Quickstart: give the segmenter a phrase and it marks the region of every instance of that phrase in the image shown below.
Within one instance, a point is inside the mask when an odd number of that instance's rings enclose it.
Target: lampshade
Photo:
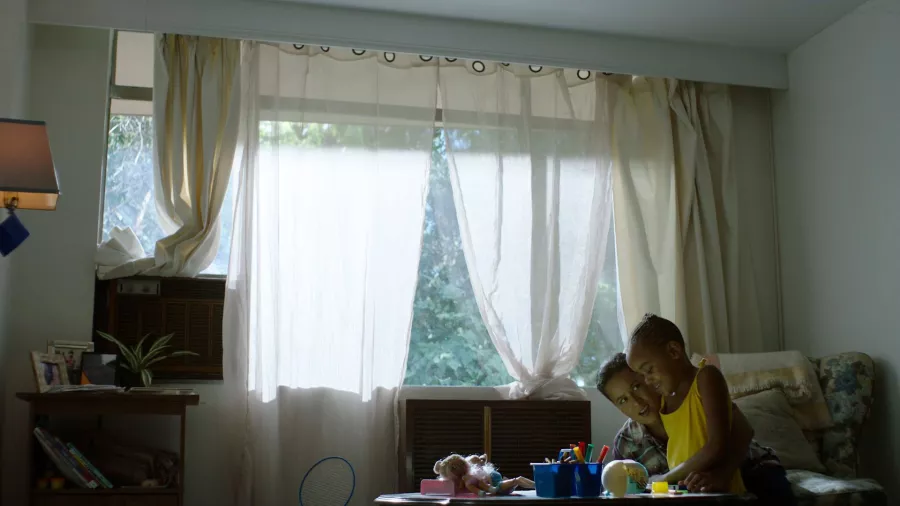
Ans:
[[[53,163],[45,122],[8,119],[0,118],[0,200],[4,207],[14,204],[16,209],[52,210],[56,208],[59,190],[55,169]]]

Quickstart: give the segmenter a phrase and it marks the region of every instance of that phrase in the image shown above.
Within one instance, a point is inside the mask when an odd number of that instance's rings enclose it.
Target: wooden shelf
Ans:
[[[92,392],[38,393],[20,393],[15,397],[30,403],[35,414],[146,414],[179,415],[183,414],[187,406],[194,406],[199,404],[199,395],[134,393]]]
[[[40,416],[67,414],[92,415],[97,416],[122,414],[174,415],[180,418],[179,463],[177,487],[161,488],[128,487],[107,489],[68,488],[55,490],[32,488],[27,505],[32,506],[183,506],[186,426],[187,407],[199,405],[199,395],[104,392],[65,392],[61,393],[17,393],[15,397],[28,403],[30,420],[27,438],[34,439],[33,431]],[[28,456],[29,484],[35,484],[34,452],[39,451],[37,443],[33,443]]]
[[[172,488],[129,487],[119,487],[121,488],[103,489],[92,489],[72,488],[60,489],[56,490],[50,489],[33,489],[33,494],[38,495],[78,495],[82,496],[87,495],[178,495],[178,488]]]

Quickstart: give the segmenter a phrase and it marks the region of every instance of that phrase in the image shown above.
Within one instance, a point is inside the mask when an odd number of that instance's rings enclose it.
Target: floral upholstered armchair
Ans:
[[[816,368],[824,396],[834,425],[821,431],[806,432],[807,438],[816,450],[828,474],[824,474],[801,470],[788,470],[788,477],[801,506],[886,505],[888,500],[882,487],[874,480],[857,478],[858,464],[858,443],[863,424],[867,418],[873,402],[874,365],[871,357],[862,353],[844,353],[837,355],[811,360]]]

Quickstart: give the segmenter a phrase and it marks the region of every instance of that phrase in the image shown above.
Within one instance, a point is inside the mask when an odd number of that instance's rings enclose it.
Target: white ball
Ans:
[[[623,497],[627,489],[627,470],[624,461],[618,460],[610,462],[604,466],[601,478],[604,489],[610,493],[614,497]]]
[[[649,478],[645,467],[639,463],[632,460],[616,460],[605,465],[602,474],[601,479],[604,489],[610,493],[613,497],[623,497],[627,494],[641,493],[645,486]]]

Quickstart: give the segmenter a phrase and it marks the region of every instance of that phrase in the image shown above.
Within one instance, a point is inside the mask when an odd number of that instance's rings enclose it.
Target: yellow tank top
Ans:
[[[674,468],[687,460],[703,448],[708,440],[707,421],[697,383],[697,377],[695,376],[693,383],[681,406],[670,414],[661,413],[661,418],[669,438],[667,446],[667,459],[670,469]],[[731,482],[730,493],[745,493],[745,488],[739,472],[735,472]],[[729,423],[731,423],[731,402],[729,398],[728,402],[729,416]],[[701,362],[699,368],[703,367],[706,362]],[[663,410],[665,407],[665,398],[663,398]]]

